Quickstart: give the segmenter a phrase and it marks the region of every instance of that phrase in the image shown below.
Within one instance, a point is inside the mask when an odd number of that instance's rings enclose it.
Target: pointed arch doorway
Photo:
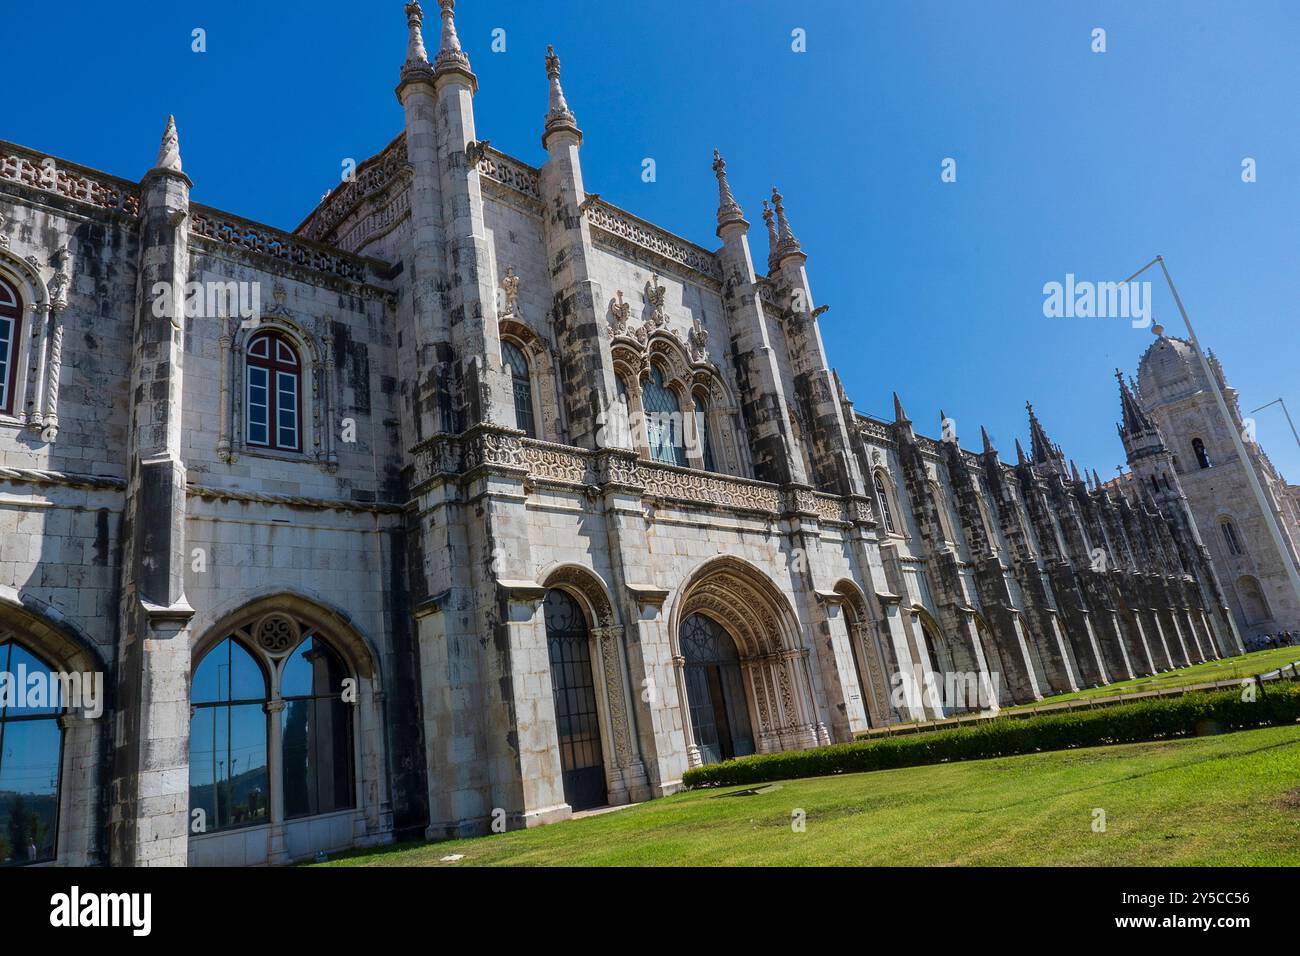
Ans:
[[[702,763],[707,764],[755,753],[755,747],[739,654],[733,640],[723,627],[707,615],[695,613],[683,622],[681,640],[685,680],[692,727]]]
[[[562,589],[553,588],[547,592],[544,602],[544,612],[565,802],[576,811],[606,804],[608,797],[595,683],[593,679],[590,636],[586,616],[576,600]]]

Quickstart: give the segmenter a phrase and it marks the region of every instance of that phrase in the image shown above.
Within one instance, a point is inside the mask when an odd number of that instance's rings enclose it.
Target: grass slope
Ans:
[[[1263,650],[1235,657],[1201,663],[1157,674],[1045,698],[1033,704],[1003,709],[1014,710],[1094,697],[1108,697],[1129,693],[1144,692],[1252,676],[1271,671],[1300,659],[1300,647],[1293,646]]]
[[[435,844],[411,844],[339,858],[326,865],[462,866],[467,865],[1232,865],[1255,864],[1300,865],[1300,725],[1201,738],[1097,748],[782,782],[751,796],[724,796],[739,789],[690,792],[601,815],[531,830]],[[806,812],[806,832],[793,832],[790,817],[796,808]],[[1106,832],[1092,831],[1094,807],[1106,810]],[[464,853],[460,862],[439,864],[440,857]]]

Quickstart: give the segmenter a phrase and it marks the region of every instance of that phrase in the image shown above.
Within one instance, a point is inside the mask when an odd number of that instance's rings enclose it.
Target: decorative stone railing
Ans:
[[[384,151],[361,164],[355,171],[355,176],[336,187],[313,213],[295,232],[304,238],[316,241],[328,241],[338,226],[364,202],[384,190],[408,168],[405,133],[387,146]]]
[[[890,424],[860,415],[857,419],[857,425],[865,438],[879,444],[892,444],[894,440],[893,428]]]
[[[520,194],[527,199],[540,203],[541,197],[539,181],[540,171],[491,148],[486,148],[477,164],[477,170],[481,176],[486,178]]]
[[[120,212],[132,217],[139,216],[140,200],[139,189],[136,184],[26,149],[11,143],[0,141],[0,179],[17,183],[94,207]]]
[[[516,433],[481,426],[461,436],[437,435],[416,447],[411,490],[416,495],[434,479],[459,480],[485,467],[522,476],[526,487],[556,487],[593,492],[614,487],[634,490],[647,500],[716,508],[777,517],[790,514],[812,515],[821,523],[842,524],[874,522],[869,499],[856,497],[844,498],[803,487],[784,487],[765,482],[647,461],[624,449],[596,451],[519,437]]]
[[[364,258],[341,252],[331,247],[263,225],[194,203],[191,207],[190,226],[191,236],[219,243],[254,254],[359,283],[367,282],[367,266]]]
[[[601,200],[589,198],[583,208],[589,224],[594,228],[667,260],[678,264],[718,282],[722,281],[722,269],[717,256],[708,250],[682,239]]]

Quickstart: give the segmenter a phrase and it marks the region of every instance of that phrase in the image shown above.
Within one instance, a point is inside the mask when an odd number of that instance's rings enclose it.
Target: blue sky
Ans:
[[[922,432],[938,435],[940,407],[955,421],[963,444],[975,448],[984,423],[1005,459],[1027,435],[1026,398],[1067,454],[1107,477],[1122,460],[1115,366],[1133,372],[1152,335],[1122,319],[1043,317],[1043,284],[1064,279],[1119,280],[1163,252],[1204,344],[1219,353],[1247,411],[1281,396],[1300,418],[1297,384],[1300,223],[1300,60],[1294,55],[1300,4],[1284,2],[900,2],[541,2],[460,0],[456,23],[480,82],[475,110],[480,138],[534,165],[544,161],[539,138],[546,106],[545,43],[554,42],[562,58],[566,93],[586,137],[581,156],[588,190],[709,248],[716,247],[711,149],[723,149],[735,193],[749,216],[756,261],[766,260],[759,202],[776,183],[805,251],[827,349],[858,409],[886,417],[894,388]],[[362,159],[380,150],[403,126],[393,90],[406,45],[401,0],[115,4],[65,2],[52,33],[47,9],[9,1],[4,14],[8,76],[39,78],[6,102],[0,137],[135,180],[152,164],[167,113],[175,113],[195,200],[283,228],[293,228],[338,179],[344,157]],[[1300,453],[1277,406],[1259,414],[1257,435],[1290,480],[1300,480]],[[1155,285],[1153,314],[1172,331],[1181,327],[1167,289]],[[425,35],[436,48],[436,2],[428,0]],[[193,28],[206,29],[207,53],[191,52]],[[940,163],[957,160],[957,182],[941,183]],[[1095,27],[1106,29],[1107,52],[1090,51]],[[1241,162],[1256,160],[1258,181],[1242,183]],[[506,52],[490,52],[494,28],[506,30]],[[657,181],[640,178],[645,157],[656,159]],[[806,53],[790,49],[795,28],[806,30]]]

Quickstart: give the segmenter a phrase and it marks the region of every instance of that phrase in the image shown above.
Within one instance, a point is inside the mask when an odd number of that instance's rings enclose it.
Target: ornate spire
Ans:
[[[724,226],[738,223],[747,226],[742,210],[733,195],[726,176],[726,163],[719,151],[715,147],[712,167],[718,180],[719,188],[719,207],[717,212],[718,232],[720,236]]]
[[[1083,480],[1076,463],[1072,458],[1070,461],[1071,476],[1073,481],[1077,484],[1082,484]]]
[[[421,6],[418,0],[411,0],[404,6],[408,24],[408,43],[407,56],[404,67],[428,66],[429,62],[422,35],[422,26],[423,14]]]
[[[1037,418],[1031,403],[1027,401],[1025,405],[1030,417],[1032,461],[1036,464],[1044,464],[1063,459],[1063,455],[1059,447],[1051,442]]]
[[[440,77],[449,73],[458,73],[469,80],[469,86],[476,91],[478,87],[478,81],[469,67],[469,58],[460,47],[460,38],[456,34],[456,0],[438,0],[438,6],[442,15],[442,41],[438,47],[438,55],[433,62],[433,72]],[[419,13],[420,5],[413,0],[407,6],[407,17],[411,12],[412,4]]]
[[[768,265],[769,273],[774,271],[778,260],[777,255],[778,241],[773,212],[766,198],[763,202],[763,218],[767,228],[769,253],[768,254]]]
[[[169,115],[166,128],[162,138],[155,168],[176,172],[182,172],[178,135],[173,115]]]
[[[448,69],[469,73],[470,68],[469,59],[462,49],[455,27],[454,18],[455,0],[439,0],[441,20],[441,33],[440,48],[436,58],[437,72],[441,73]]]
[[[895,418],[895,422],[911,422],[904,410],[897,392],[893,392],[893,398]]]
[[[401,68],[399,84],[396,91],[400,101],[403,88],[410,82],[424,81],[431,82],[434,76],[434,72],[429,62],[422,34],[423,11],[418,0],[410,0],[405,6],[408,28],[408,45],[406,58]]]
[[[981,434],[983,446],[983,450],[985,454],[991,454],[996,455],[996,450],[993,446],[989,435],[985,427],[981,425]]]
[[[563,91],[560,78],[561,66],[559,57],[555,54],[553,46],[548,44],[545,60],[546,69],[549,80],[549,108],[545,121],[545,131],[543,137],[543,148],[550,133],[567,130],[576,134],[581,142],[581,133],[577,126],[575,116],[568,106]]]
[[[801,248],[791,229],[785,214],[782,196],[774,185],[772,192],[772,201],[776,214],[778,226],[776,249],[778,261],[792,254],[802,254]]]
[[[1121,429],[1121,435],[1126,433],[1132,435],[1148,431],[1154,432],[1155,428],[1151,420],[1142,409],[1120,370],[1116,368],[1115,375],[1121,389],[1121,401],[1123,421]]]
[[[1025,464],[1027,460],[1024,450],[1018,437],[1015,440],[1015,444],[1017,459],[1017,464]]]

